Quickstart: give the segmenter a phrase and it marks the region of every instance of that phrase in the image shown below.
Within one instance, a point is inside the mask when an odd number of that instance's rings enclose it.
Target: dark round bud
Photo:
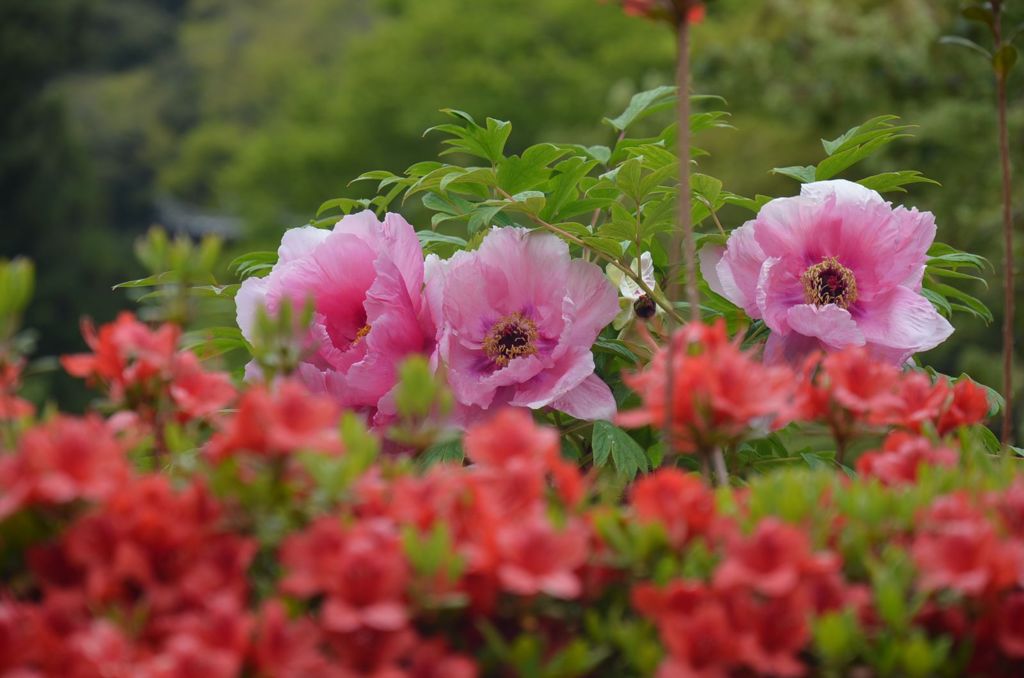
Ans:
[[[656,304],[652,298],[649,295],[645,294],[635,300],[633,307],[636,314],[640,319],[648,320],[654,317],[656,312]]]

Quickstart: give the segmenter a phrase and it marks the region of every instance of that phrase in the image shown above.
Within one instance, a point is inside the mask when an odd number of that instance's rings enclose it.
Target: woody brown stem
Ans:
[[[672,235],[669,256],[668,281],[667,291],[670,302],[679,298],[680,254],[684,255],[687,272],[686,295],[692,323],[701,320],[696,277],[696,255],[691,214],[690,179],[690,123],[689,74],[689,1],[678,2],[676,15],[677,47],[676,82],[678,103],[677,110],[677,153],[679,162],[678,223]],[[676,347],[670,333],[667,350],[666,396],[666,412],[663,435],[667,451],[674,454],[675,449],[671,433],[674,395],[674,368]]]
[[[1004,277],[1003,367],[1003,394],[1005,402],[1002,419],[1002,443],[1012,445],[1014,416],[1013,397],[1013,369],[1015,313],[1014,293],[1015,289],[1013,227],[1011,184],[1011,172],[1007,118],[1007,94],[1006,90],[1007,72],[1005,68],[996,72],[996,85],[998,116],[998,128],[1002,181],[1002,206],[1005,272]],[[1002,2],[993,2],[994,20],[992,25],[995,48],[999,49],[1002,44]]]

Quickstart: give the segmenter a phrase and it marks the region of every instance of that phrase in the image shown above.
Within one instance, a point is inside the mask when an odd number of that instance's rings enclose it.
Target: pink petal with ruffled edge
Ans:
[[[857,321],[869,345],[876,353],[886,355],[895,362],[903,362],[912,354],[932,349],[947,339],[954,332],[951,324],[941,316],[926,298],[906,287],[896,287],[887,295],[875,299],[872,305],[865,308]]]
[[[611,420],[615,415],[617,407],[614,397],[609,387],[596,374],[591,374],[575,388],[551,402],[551,406],[578,419],[587,420]]]
[[[257,313],[257,309],[265,305],[267,289],[267,278],[250,277],[242,282],[235,296],[236,312],[236,321],[244,338],[249,341],[253,341]]]
[[[788,324],[793,332],[804,336],[817,338],[826,345],[834,349],[841,349],[848,346],[862,346],[865,342],[865,336],[849,312],[834,304],[819,306],[801,304],[792,307],[788,310],[787,317]]]
[[[818,339],[791,332],[787,335],[772,333],[768,338],[765,345],[763,360],[767,365],[785,364],[796,365],[812,352],[825,349]]]
[[[586,262],[571,260],[566,244],[550,234],[518,228],[492,228],[476,252],[459,252],[446,262],[428,256],[425,269],[427,307],[438,328],[437,363],[447,371],[448,381],[459,404],[460,419],[468,421],[484,409],[507,404],[537,408],[550,405],[581,387],[579,394],[565,401],[579,413],[607,413],[608,403],[594,384],[582,385],[593,373],[593,357],[589,350],[602,328],[618,314],[618,299],[614,288],[598,267]],[[495,322],[514,313],[521,313],[537,326],[537,353],[515,358],[500,368],[484,353],[482,344]]]
[[[714,253],[709,253],[707,267],[702,256],[702,271],[713,290],[742,308],[753,318],[760,318],[757,302],[757,287],[762,268],[767,258],[756,238],[757,230],[756,222],[750,221],[735,230],[730,237],[727,248],[723,255],[716,263],[712,273],[710,265],[714,259]]]

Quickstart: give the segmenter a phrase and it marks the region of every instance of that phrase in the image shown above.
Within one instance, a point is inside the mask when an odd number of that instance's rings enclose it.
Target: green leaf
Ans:
[[[992,58],[993,67],[998,75],[1005,79],[1010,74],[1018,59],[1019,54],[1017,49],[1013,44],[1005,43],[995,53]]]
[[[674,104],[676,97],[676,88],[672,86],[663,86],[653,89],[638,93],[633,96],[623,113],[614,118],[604,118],[604,121],[620,132],[627,130],[636,121],[656,111],[664,109]]]
[[[926,279],[926,288],[946,299],[951,307],[965,311],[983,320],[988,324],[992,323],[994,319],[992,314],[985,304],[978,299],[952,286]],[[951,299],[961,303],[955,304],[947,300]]]
[[[899,118],[892,114],[878,116],[850,129],[832,141],[822,140],[822,144],[826,152],[830,156],[861,144],[892,128],[891,122]]]
[[[438,463],[451,463],[461,465],[465,456],[463,447],[460,439],[438,442],[427,448],[418,459],[417,461],[422,468],[426,468]]]
[[[970,50],[983,56],[988,60],[992,60],[992,55],[990,52],[971,40],[958,36],[944,36],[939,39],[939,44],[958,46]]]
[[[631,350],[622,342],[616,339],[612,339],[598,338],[593,347],[595,351],[610,353],[619,357],[634,365],[640,364],[640,357]]]
[[[920,183],[940,184],[936,181],[924,176],[919,171],[897,171],[883,173],[864,178],[858,181],[861,185],[880,193],[893,192],[907,192],[902,187],[909,184]]]
[[[815,166],[789,166],[791,167],[775,168],[771,170],[772,173],[790,177],[802,183],[807,183],[815,181]]]
[[[234,259],[229,265],[229,269],[235,272],[239,279],[243,279],[251,276],[261,271],[270,269],[277,262],[278,256],[277,252],[273,251],[259,251],[243,254]]]
[[[140,288],[151,287],[178,282],[180,277],[176,271],[168,271],[161,273],[152,275],[147,277],[115,284],[112,288],[114,290],[121,289]]]
[[[846,169],[870,156],[876,151],[896,139],[911,136],[906,134],[891,133],[875,134],[865,143],[839,151],[819,163],[815,172],[815,180],[818,181],[830,179]]]
[[[622,475],[631,479],[640,471],[649,471],[649,462],[644,451],[628,433],[606,421],[597,421],[594,425],[592,437],[592,443],[595,466],[604,466],[610,456],[617,471]]]
[[[511,156],[500,161],[497,166],[497,184],[510,194],[516,194],[526,190],[534,189],[546,182],[552,172],[549,164],[565,154],[565,150],[551,144],[541,144],[529,148],[522,156]]]
[[[995,19],[993,12],[989,9],[978,5],[972,5],[963,9],[961,13],[964,18],[987,25],[990,28],[994,27]]]
[[[466,240],[457,236],[440,233],[434,231],[423,230],[415,232],[422,246],[426,246],[430,244],[438,243],[452,245],[458,248],[465,248],[468,244]]]

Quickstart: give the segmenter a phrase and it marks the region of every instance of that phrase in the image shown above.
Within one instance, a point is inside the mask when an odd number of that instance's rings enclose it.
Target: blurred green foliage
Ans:
[[[236,250],[271,249],[282,228],[305,222],[326,197],[368,195],[370,185],[347,183],[366,169],[400,170],[416,160],[437,155],[439,136],[421,137],[423,128],[443,121],[442,106],[514,122],[510,153],[540,141],[599,143],[614,141],[600,117],[622,110],[634,92],[671,81],[674,39],[663,26],[623,16],[619,7],[590,0],[250,0],[5,0],[0,5],[0,83],[6,104],[0,113],[0,255],[28,254],[39,266],[39,290],[26,323],[41,331],[40,353],[66,352],[80,347],[75,320],[84,312],[106,321],[127,299],[109,286],[144,274],[131,260],[131,241],[152,223],[169,219],[162,202],[172,198],[198,214],[238,217],[245,241],[231,244]],[[868,173],[914,167],[944,186],[911,185],[905,201],[936,212],[941,240],[997,261],[998,182],[992,75],[985,63],[937,40],[949,33],[985,42],[979,28],[960,18],[957,0],[716,0],[694,36],[695,91],[725,96],[736,130],[711,130],[700,141],[711,157],[702,159],[702,171],[726,180],[726,188],[745,195],[793,193],[798,186],[769,168],[818,162],[821,142],[873,116],[890,113],[919,126],[914,140],[894,145],[863,169]],[[954,338],[928,358],[948,374],[967,370],[982,382],[998,385],[997,332],[982,321],[960,316]],[[1024,79],[1019,68],[1010,83],[1014,164],[1024,169]],[[997,284],[988,292],[975,288],[993,310],[1000,308]],[[1020,1],[1009,3],[1010,26],[1024,20]],[[736,226],[745,213],[723,212],[726,227]],[[1018,171],[1016,195],[1024,195],[1024,172]],[[408,216],[421,217],[410,202]]]

